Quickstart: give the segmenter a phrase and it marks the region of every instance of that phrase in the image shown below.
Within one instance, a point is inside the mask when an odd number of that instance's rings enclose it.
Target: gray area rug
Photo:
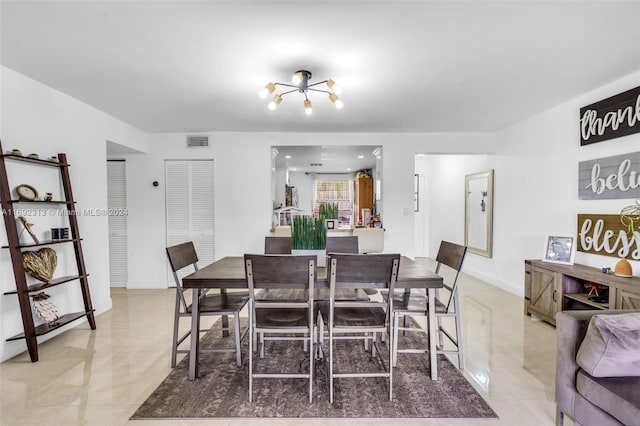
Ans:
[[[413,418],[497,418],[496,414],[447,358],[441,355],[438,360],[439,380],[434,382],[430,378],[427,354],[400,354],[393,378],[393,402],[388,401],[388,380],[383,378],[342,378],[335,381],[334,405],[329,403],[328,358],[315,363],[315,369],[313,404],[308,404],[308,381],[304,379],[255,379],[253,404],[248,402],[248,344],[245,336],[242,367],[236,367],[233,353],[204,353],[200,355],[199,376],[195,381],[188,381],[188,359],[183,359],[178,365],[138,409],[130,419],[235,417],[350,417]],[[265,358],[257,361],[256,372],[302,372],[308,369],[308,355],[303,352],[301,342],[267,341]],[[364,351],[362,341],[341,340],[336,344],[336,372],[381,371],[381,362]],[[201,339],[201,349],[222,344],[233,346],[232,338],[216,338],[211,331]],[[412,347],[426,347],[426,334],[412,333],[401,341]],[[382,355],[387,359],[388,353],[384,344],[379,344]]]

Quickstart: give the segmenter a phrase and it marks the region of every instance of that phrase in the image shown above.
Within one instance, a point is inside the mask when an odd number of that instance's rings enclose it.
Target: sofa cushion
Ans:
[[[622,423],[626,425],[631,425],[638,424],[640,417],[640,377],[619,377],[597,378],[592,377],[583,370],[579,370],[576,381],[576,390],[586,400],[608,413]]]
[[[624,313],[613,315],[594,315],[589,323],[585,337],[578,351],[576,359],[577,364],[593,377],[617,377],[640,376],[640,313]]]

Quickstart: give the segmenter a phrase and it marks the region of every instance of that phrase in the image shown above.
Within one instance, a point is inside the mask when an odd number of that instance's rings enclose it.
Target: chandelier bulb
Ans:
[[[312,114],[312,106],[311,101],[307,99],[307,100],[304,101],[305,114],[310,115]]]
[[[303,72],[299,71],[295,73],[294,74],[292,77],[292,82],[294,85],[298,85],[302,82],[303,78],[302,73]]]
[[[270,82],[264,88],[260,90],[259,94],[261,99],[266,99],[267,96],[272,93],[276,90],[276,88],[275,84]]]
[[[327,86],[332,92],[338,94],[336,95],[340,95],[342,92],[342,88],[335,83],[336,82],[331,79],[328,79],[326,83]]]

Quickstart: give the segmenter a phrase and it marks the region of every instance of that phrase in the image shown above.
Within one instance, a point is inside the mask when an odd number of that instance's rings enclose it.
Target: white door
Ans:
[[[108,196],[108,204],[109,214],[108,218],[109,236],[109,251],[110,283],[111,287],[126,287],[128,279],[127,223],[126,182],[126,164],[124,160],[107,160]]]
[[[212,262],[215,257],[214,232],[214,165],[213,160],[167,160],[165,164],[166,212],[166,224],[167,246],[171,246],[189,241],[193,242],[199,259],[198,266],[202,267]],[[168,280],[169,286],[175,286],[173,277],[168,265]],[[183,276],[189,272],[189,267],[179,276]]]

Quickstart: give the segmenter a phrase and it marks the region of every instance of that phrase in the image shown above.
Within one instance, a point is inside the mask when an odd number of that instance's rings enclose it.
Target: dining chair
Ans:
[[[344,236],[342,237],[326,237],[326,254],[335,253],[358,253],[358,236]]]
[[[326,254],[335,253],[359,253],[359,249],[358,236],[344,236],[342,237],[327,237],[326,242]],[[372,295],[377,294],[377,289],[366,288],[362,290],[368,295]]]
[[[268,235],[265,239],[264,254],[291,254],[291,237],[274,236],[274,237]]]
[[[190,352],[187,350],[178,350],[179,345],[191,334],[191,329],[179,338],[179,326],[180,318],[192,317],[192,305],[187,302],[181,280],[177,272],[192,266],[196,272],[198,259],[196,251],[192,241],[173,246],[167,247],[166,251],[172,271],[176,285],[176,295],[172,344],[171,367],[175,367],[177,363],[177,354]],[[249,292],[238,292],[228,293],[218,292],[214,293],[201,294],[199,301],[199,316],[233,316],[235,344],[235,348],[213,349],[200,349],[200,352],[236,352],[236,365],[241,367],[241,334],[239,313],[248,301]],[[211,330],[220,330],[224,332],[230,331],[230,327],[215,328],[200,330],[198,319],[198,331],[202,333]]]
[[[249,289],[249,325],[252,337],[259,335],[259,358],[265,358],[265,342],[272,340],[303,340],[308,359],[309,372],[254,372],[254,338],[249,339],[249,401],[253,401],[253,380],[259,378],[304,378],[309,380],[309,404],[313,399],[313,380],[314,358],[313,354],[314,331],[314,290],[316,278],[316,256],[265,255],[244,254],[246,276]],[[258,289],[265,290],[291,290],[291,298],[281,297],[273,299],[263,299],[255,297]],[[281,365],[295,365],[291,359],[281,359]],[[302,366],[302,362],[296,365]]]
[[[435,273],[440,274],[442,264],[453,270],[454,274],[453,282],[449,284],[445,283],[443,287],[447,290],[448,297],[442,299],[438,291],[435,299],[436,307],[437,328],[439,335],[439,341],[437,349],[437,354],[457,354],[459,369],[464,369],[463,352],[461,329],[460,306],[458,296],[458,280],[467,249],[467,247],[442,240],[436,258],[436,266]],[[429,351],[423,348],[398,348],[400,330],[405,335],[409,332],[417,332],[428,333],[428,328],[411,327],[410,318],[414,316],[427,316],[428,300],[422,288],[420,293],[414,289],[410,291],[408,289],[403,292],[394,293],[393,301],[394,311],[389,318],[393,318],[393,364],[396,368],[398,353],[424,353]],[[454,318],[455,327],[455,337],[444,328],[441,320],[446,317]],[[455,349],[451,350],[444,350],[444,336],[452,343]],[[388,293],[384,293],[383,298],[388,299]],[[399,325],[402,318],[403,325]]]
[[[377,333],[387,333],[387,323],[386,312],[393,312],[393,297],[382,301],[364,300],[336,300],[336,291],[345,288],[351,289],[381,286],[392,292],[397,278],[400,259],[400,254],[376,254],[372,255],[352,254],[331,254],[329,258],[329,273],[330,295],[329,302],[319,302],[318,326],[322,337],[322,328],[326,325],[329,331],[329,361],[330,403],[334,401],[334,379],[339,378],[366,377],[383,377],[389,379],[389,400],[393,399],[392,386],[393,382],[392,359],[392,338],[389,339],[389,359],[386,367],[377,345],[376,337]],[[334,371],[335,351],[334,339],[338,338],[347,339],[362,339],[362,335],[371,339],[371,358],[376,354],[386,371],[377,373]]]

